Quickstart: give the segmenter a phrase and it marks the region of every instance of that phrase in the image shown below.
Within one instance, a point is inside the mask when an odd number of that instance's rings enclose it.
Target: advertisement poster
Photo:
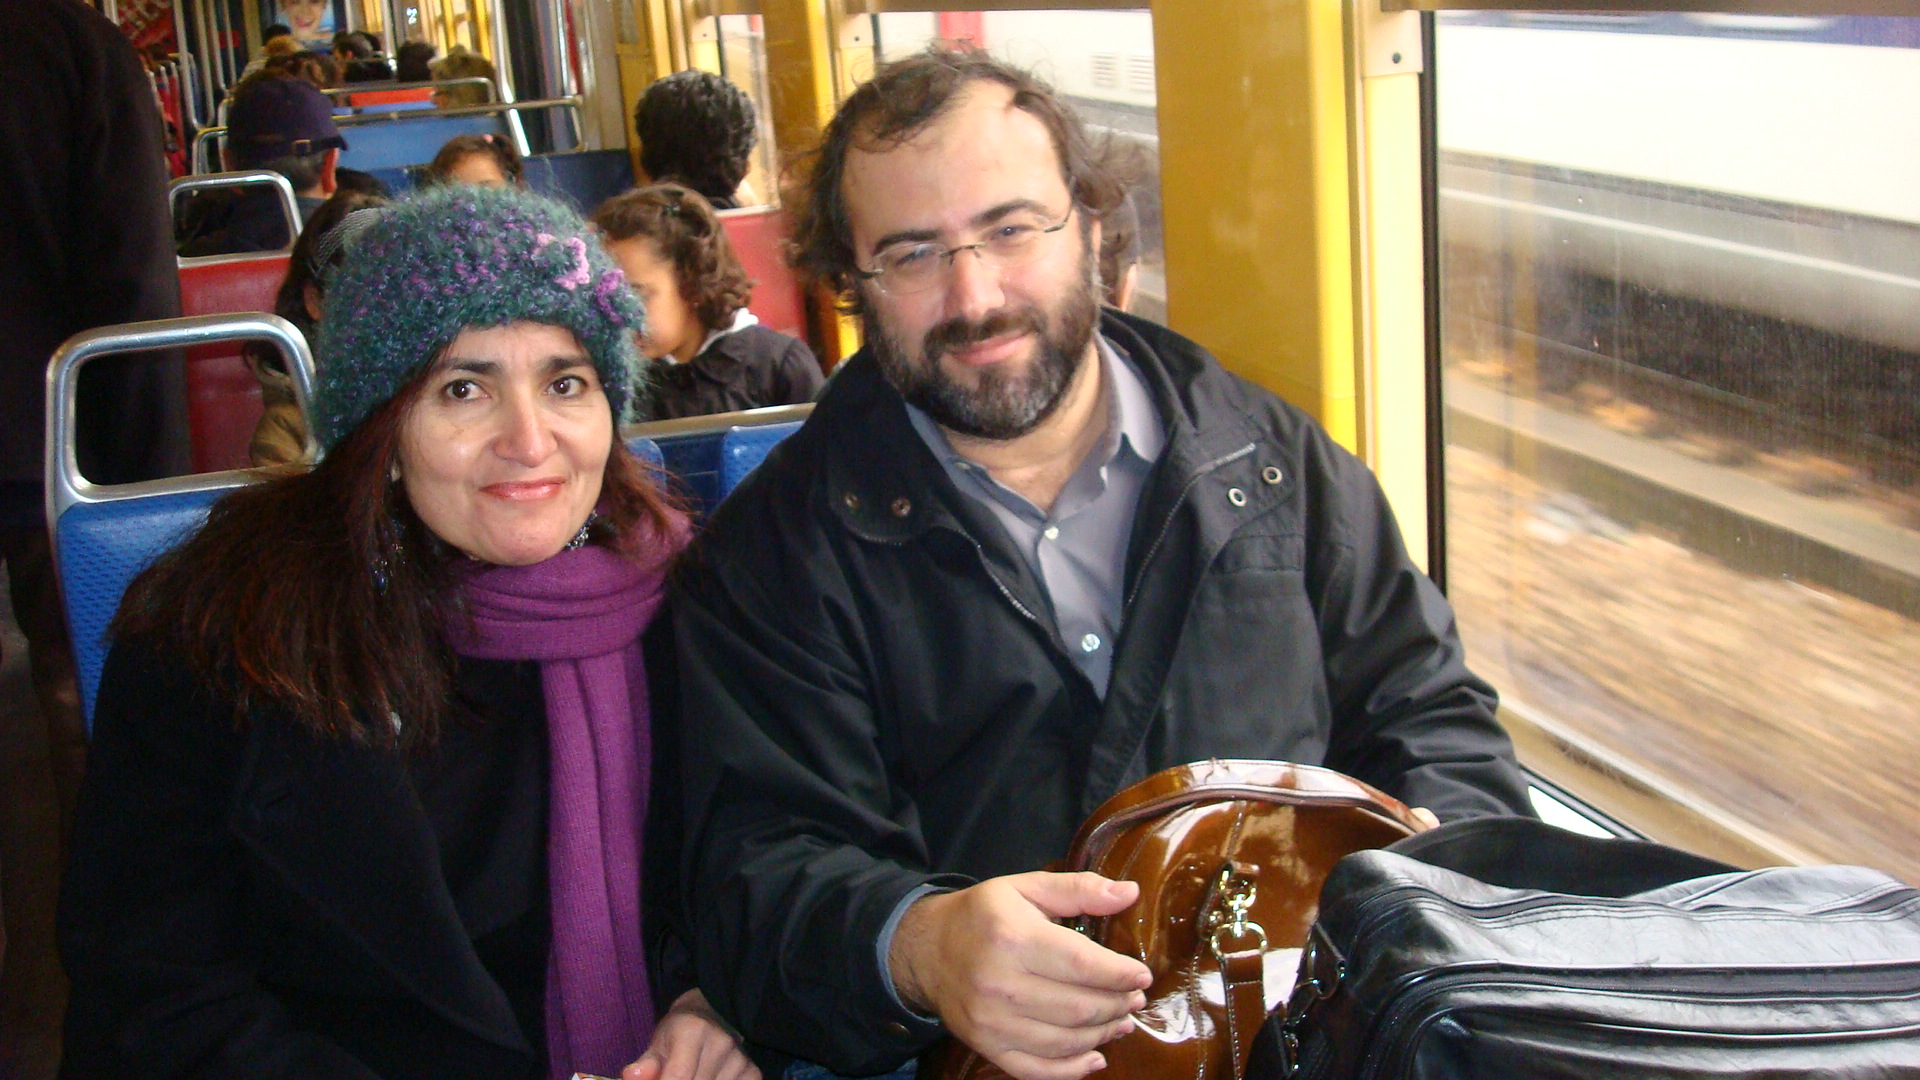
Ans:
[[[330,0],[268,0],[266,14],[269,21],[287,25],[303,48],[329,50],[336,28],[335,14]]]

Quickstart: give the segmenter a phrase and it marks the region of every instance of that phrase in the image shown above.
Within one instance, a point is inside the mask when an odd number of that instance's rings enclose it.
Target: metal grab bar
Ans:
[[[260,185],[273,186],[280,195],[282,207],[288,226],[289,248],[302,232],[303,219],[299,209],[296,194],[286,176],[265,169],[192,175],[170,181],[168,189],[169,213],[173,214],[180,195],[203,190]]]
[[[507,114],[516,119],[520,110],[549,109],[563,108],[572,110],[578,132],[583,101],[578,95],[560,98],[513,102],[499,102],[481,105],[429,110],[381,111],[334,117],[335,126],[342,128],[375,124],[418,122],[454,117]],[[196,135],[193,147],[193,166],[197,174],[205,160],[204,145],[217,136],[224,135],[229,129],[225,126],[210,126],[201,129]],[[523,133],[515,138],[522,157],[532,156]]]
[[[282,318],[264,312],[198,316],[109,326],[81,332],[66,340],[54,354],[47,369],[46,400],[45,505],[50,529],[54,529],[62,513],[75,504],[104,502],[145,494],[155,486],[174,491],[205,487],[230,485],[231,474],[213,473],[194,478],[176,478],[117,485],[94,485],[79,473],[75,443],[78,374],[83,364],[102,356],[153,350],[164,350],[236,340],[266,340],[279,350],[291,379],[296,400],[304,415],[310,416],[316,368],[302,332]],[[310,459],[318,461],[319,447],[310,427],[305,446]]]

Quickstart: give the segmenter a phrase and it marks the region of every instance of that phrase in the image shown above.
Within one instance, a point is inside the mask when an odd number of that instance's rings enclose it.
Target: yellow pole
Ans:
[[[1357,447],[1355,254],[1349,157],[1350,132],[1345,11],[1341,0],[1164,0],[1153,5],[1169,318],[1173,327],[1209,348],[1227,366],[1305,409],[1348,447]]]

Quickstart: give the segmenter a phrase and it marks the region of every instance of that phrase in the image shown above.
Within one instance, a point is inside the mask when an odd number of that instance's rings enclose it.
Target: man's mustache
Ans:
[[[979,320],[955,318],[939,324],[927,332],[923,340],[923,352],[927,359],[934,360],[946,353],[1006,335],[1022,332],[1043,335],[1046,330],[1045,316],[1035,307],[1028,306],[1016,309],[1004,308],[990,313]]]

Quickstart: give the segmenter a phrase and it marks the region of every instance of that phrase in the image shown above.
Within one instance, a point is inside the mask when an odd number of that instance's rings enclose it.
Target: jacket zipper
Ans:
[[[1146,570],[1157,553],[1169,530],[1175,515],[1186,500],[1192,488],[1203,478],[1219,468],[1255,452],[1257,444],[1250,443],[1239,449],[1205,464],[1190,477],[1165,515],[1160,529],[1140,564],[1140,576],[1127,596],[1123,604],[1123,614],[1130,611],[1146,575]]]

